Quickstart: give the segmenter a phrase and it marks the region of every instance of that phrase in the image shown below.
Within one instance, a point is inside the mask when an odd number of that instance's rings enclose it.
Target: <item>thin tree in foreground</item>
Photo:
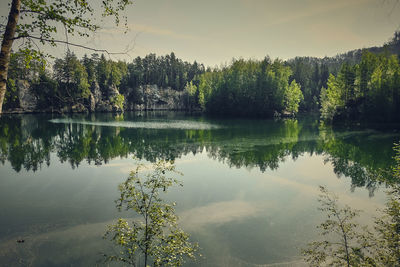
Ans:
[[[396,178],[394,184],[389,184],[390,188],[387,193],[388,198],[385,209],[380,210],[381,216],[375,218],[374,227],[374,232],[369,231],[366,226],[362,227],[353,219],[358,216],[360,211],[355,210],[348,206],[340,207],[338,203],[338,198],[324,187],[320,186],[321,194],[319,200],[321,204],[320,210],[326,213],[327,219],[317,227],[321,229],[322,241],[311,242],[306,249],[302,251],[305,261],[314,266],[400,266],[400,156],[400,145],[396,143],[394,149],[396,152],[396,165],[393,169],[393,176]]]
[[[394,174],[396,184],[394,184],[388,192],[388,198],[385,209],[383,211],[384,215],[380,218],[376,218],[375,223],[375,229],[377,232],[377,236],[376,249],[377,247],[376,256],[378,262],[383,266],[400,266],[400,185],[399,187],[400,179],[400,144],[395,144],[394,150],[396,151],[395,161],[396,159],[396,165],[393,169],[393,176]]]
[[[309,244],[307,249],[303,250],[303,254],[306,262],[313,266],[321,266],[325,265],[330,266],[369,266],[371,260],[369,256],[370,254],[369,250],[371,246],[369,242],[370,238],[369,231],[364,227],[360,227],[360,225],[354,221],[355,217],[359,216],[359,210],[355,210],[348,206],[341,207],[338,202],[338,197],[329,191],[325,187],[320,186],[321,193],[318,200],[321,204],[320,210],[326,213],[327,219],[317,227],[321,230],[323,241],[315,241]]]
[[[389,195],[388,200],[386,204],[386,207],[383,211],[385,215],[380,218],[376,218],[375,225],[375,229],[377,232],[376,249],[376,261],[382,266],[400,266],[400,187],[396,186],[398,187],[392,189],[388,194]]]
[[[161,197],[162,194],[166,193],[169,187],[179,184],[177,180],[171,177],[167,176],[167,173],[178,173],[173,163],[165,161],[159,161],[153,165],[154,171],[146,174],[141,177],[141,172],[144,166],[140,165],[131,173],[125,182],[119,185],[120,197],[117,201],[117,206],[119,210],[124,209],[128,211],[133,211],[136,216],[130,224],[127,220],[120,218],[116,224],[109,226],[104,238],[110,239],[119,249],[118,255],[106,255],[106,261],[112,261],[123,262],[135,266],[181,266],[187,258],[195,259],[195,255],[198,248],[197,244],[193,244],[189,242],[189,235],[179,228],[177,222],[178,218],[175,214],[174,207],[176,203],[167,203]]]

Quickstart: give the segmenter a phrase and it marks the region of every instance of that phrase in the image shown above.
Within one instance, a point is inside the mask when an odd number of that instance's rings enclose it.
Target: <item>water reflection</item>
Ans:
[[[282,162],[289,157],[295,160],[304,153],[324,155],[326,162],[330,162],[334,167],[334,172],[339,176],[351,177],[352,187],[367,187],[372,194],[378,183],[375,172],[380,169],[389,169],[392,162],[392,144],[398,140],[399,134],[392,131],[361,130],[344,128],[338,129],[322,126],[313,117],[296,120],[271,121],[267,120],[224,120],[206,119],[202,117],[190,117],[175,113],[154,114],[142,113],[130,113],[115,118],[110,114],[76,115],[68,118],[43,115],[1,116],[0,121],[0,160],[4,165],[7,160],[16,172],[23,170],[34,171],[50,165],[50,154],[55,153],[60,162],[69,162],[72,168],[77,168],[84,160],[90,164],[101,165],[117,157],[128,157],[133,154],[138,158],[154,162],[159,159],[174,160],[190,153],[196,154],[205,150],[210,158],[221,160],[232,167],[258,168],[262,171],[277,169]]]

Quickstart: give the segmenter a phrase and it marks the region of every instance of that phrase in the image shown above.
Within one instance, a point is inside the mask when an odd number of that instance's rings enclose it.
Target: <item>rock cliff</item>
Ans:
[[[71,113],[98,112],[123,112],[121,108],[116,102],[117,97],[121,95],[117,87],[110,86],[102,93],[97,82],[93,83],[90,88],[91,93],[88,99],[83,103],[73,103],[60,108],[48,107],[44,110],[37,107],[37,98],[30,88],[30,84],[24,80],[20,80],[16,83],[19,101],[19,107],[9,110],[3,111],[6,113],[19,113],[42,112]],[[125,90],[123,106],[125,110],[186,110],[184,93],[168,88],[160,88],[156,85],[144,85],[137,88],[129,88]]]
[[[171,89],[172,88],[160,88],[156,85],[145,85],[138,88],[140,102],[135,105],[135,110],[185,110],[186,108],[184,102],[183,92],[179,92]]]
[[[25,80],[18,80],[16,83],[17,91],[18,93],[19,105],[21,109],[22,110],[26,112],[31,112],[35,110],[37,104],[37,100],[35,96],[30,89],[30,84]]]

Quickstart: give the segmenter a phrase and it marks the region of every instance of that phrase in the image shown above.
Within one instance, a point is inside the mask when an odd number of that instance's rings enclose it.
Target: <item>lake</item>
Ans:
[[[119,196],[117,185],[124,181],[139,161],[148,164],[159,159],[175,160],[176,168],[185,175],[177,178],[183,182],[183,187],[174,187],[166,196],[167,200],[176,202],[180,226],[191,235],[191,240],[199,243],[202,256],[196,263],[189,262],[184,266],[302,266],[300,248],[318,237],[316,227],[324,217],[318,210],[318,185],[323,185],[337,194],[342,202],[364,211],[361,220],[367,225],[385,202],[385,184],[376,180],[374,173],[380,169],[389,169],[393,162],[393,143],[400,141],[400,134],[393,125],[380,125],[376,127],[332,127],[321,125],[315,116],[305,116],[296,120],[216,119],[173,112],[142,113],[71,115],[3,115],[0,120],[0,266],[93,266],[101,263],[103,252],[112,250],[111,242],[102,239],[106,226],[120,217],[134,217],[132,213],[118,212],[114,202]],[[23,243],[15,242],[24,239]]]

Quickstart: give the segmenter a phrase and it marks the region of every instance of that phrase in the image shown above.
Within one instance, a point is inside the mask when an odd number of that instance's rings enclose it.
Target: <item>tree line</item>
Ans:
[[[7,82],[8,90],[5,97],[5,109],[13,109],[19,105],[17,80],[29,80],[39,108],[50,107],[59,108],[77,103],[88,106],[91,96],[95,95],[99,98],[118,104],[123,109],[124,103],[142,104],[143,100],[143,92],[139,88],[145,85],[157,85],[161,90],[169,88],[182,94],[181,101],[188,110],[199,110],[216,115],[231,116],[272,117],[278,115],[294,116],[299,112],[319,112],[324,121],[356,120],[361,121],[399,121],[400,85],[399,50],[394,54],[400,43],[400,35],[397,31],[392,40],[383,47],[352,51],[332,58],[297,57],[286,61],[266,57],[262,60],[233,59],[231,64],[212,69],[196,62],[190,63],[177,58],[174,53],[163,56],[152,54],[136,58],[130,62],[107,59],[104,55],[94,54],[78,59],[72,52],[67,52],[64,58],[55,59],[51,68],[44,68],[43,62],[33,59],[26,67],[26,55],[22,52],[11,54],[10,69]]]
[[[398,55],[382,54],[377,55],[370,52],[364,52],[360,64],[351,65],[344,63],[337,75],[330,74],[326,88],[322,88],[320,97],[321,105],[321,117],[325,120],[364,120],[398,122],[400,121],[400,67]]]
[[[268,57],[261,61],[251,60],[234,60],[230,66],[225,67],[206,72],[198,77],[196,81],[187,86],[187,92],[193,102],[209,113],[223,115],[255,116],[268,117],[272,117],[275,113],[293,115],[297,113],[300,101],[304,98],[299,85],[294,79],[290,84],[289,79],[292,73],[290,67],[284,65],[282,61],[277,59],[272,62]]]
[[[127,101],[138,103],[142,102],[137,88],[142,85],[155,84],[162,88],[170,88],[177,91],[183,91],[187,83],[205,71],[205,66],[196,62],[190,63],[177,58],[174,53],[164,56],[158,56],[150,54],[142,58],[138,57],[131,62],[107,60],[104,54],[85,55],[81,60],[73,53],[68,51],[63,58],[57,58],[51,66],[46,68],[43,62],[36,60],[30,61],[29,65],[26,65],[26,56],[22,53],[13,53],[10,62],[10,69],[7,82],[8,89],[6,93],[4,106],[5,110],[19,107],[19,96],[16,84],[18,80],[28,80],[32,91],[38,102],[38,108],[45,108],[50,106],[56,109],[78,103],[88,106],[90,96],[96,94],[96,87],[100,92],[100,98],[109,100],[116,93],[128,98]]]

